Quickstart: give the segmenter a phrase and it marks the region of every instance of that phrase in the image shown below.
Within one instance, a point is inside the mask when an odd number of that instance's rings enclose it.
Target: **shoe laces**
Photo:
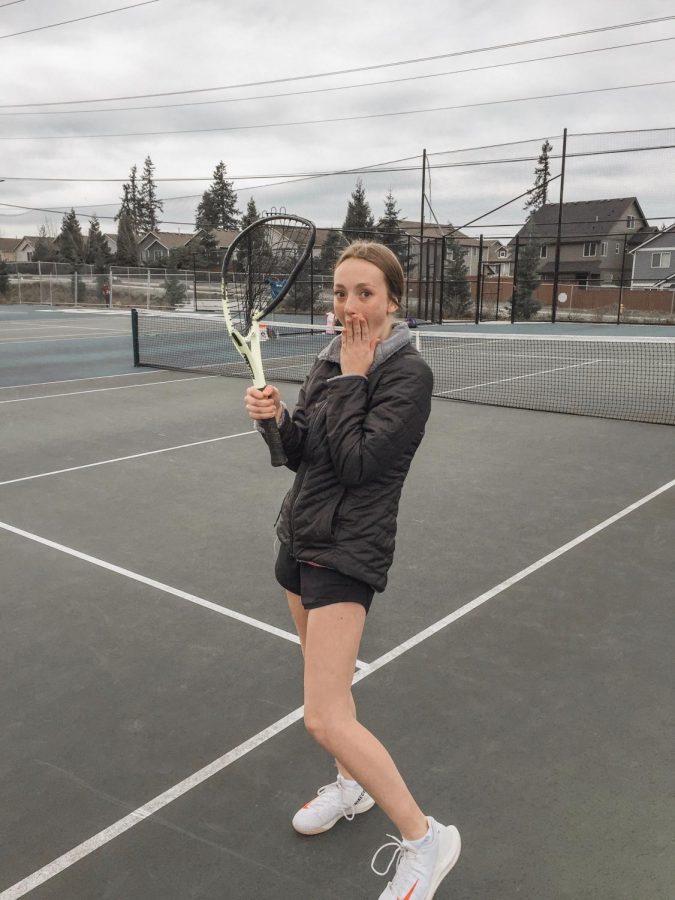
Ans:
[[[416,876],[414,865],[417,855],[416,850],[404,841],[388,834],[392,841],[381,846],[374,855],[371,862],[371,868],[374,873],[380,876],[387,876],[395,864],[394,876],[387,886],[395,895],[408,889],[411,877]],[[394,848],[386,868],[382,872],[376,868],[376,861],[381,852],[389,848]]]
[[[337,799],[343,810],[345,819],[350,822],[355,818],[356,812],[353,804],[349,804],[345,803],[345,797],[346,789],[340,779],[335,781],[318,789],[316,796],[322,799],[314,802],[314,806],[320,806],[323,799],[325,805],[332,804]]]

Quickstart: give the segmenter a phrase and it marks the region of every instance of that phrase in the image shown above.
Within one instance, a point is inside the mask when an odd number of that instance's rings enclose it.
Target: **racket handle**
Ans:
[[[278,467],[284,466],[287,462],[287,457],[284,450],[276,420],[272,419],[265,419],[261,420],[261,424],[264,430],[270,453],[272,467]]]

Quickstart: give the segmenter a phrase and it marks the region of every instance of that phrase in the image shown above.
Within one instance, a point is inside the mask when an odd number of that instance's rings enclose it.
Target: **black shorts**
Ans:
[[[281,543],[275,566],[275,575],[278,582],[284,589],[301,597],[303,607],[308,610],[325,606],[340,602],[355,602],[361,604],[368,613],[375,590],[364,582],[341,573],[333,569],[313,565],[299,561],[290,555],[286,546]]]

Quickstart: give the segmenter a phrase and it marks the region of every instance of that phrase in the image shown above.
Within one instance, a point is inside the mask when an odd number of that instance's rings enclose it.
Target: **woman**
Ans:
[[[351,685],[365,620],[375,591],[384,591],[393,555],[398,505],[402,486],[430,413],[433,373],[410,343],[408,325],[395,319],[404,289],[403,270],[393,253],[381,243],[355,242],[341,254],[334,271],[334,313],[344,329],[318,356],[300,392],[292,416],[282,402],[277,388],[270,385],[262,391],[248,388],[245,405],[253,421],[276,417],[289,466],[297,476],[283,502],[276,530],[281,544],[275,574],[285,591],[304,654],[304,720],[310,735],[337,760],[337,781],[325,787],[293,817],[293,828],[306,835],[329,831],[342,817],[351,820],[377,803],[399,829],[403,838],[385,846],[396,848],[387,869],[377,874],[386,875],[396,861],[396,871],[379,900],[430,900],[460,854],[460,837],[455,826],[442,826],[419,809],[385,747],[357,720]]]

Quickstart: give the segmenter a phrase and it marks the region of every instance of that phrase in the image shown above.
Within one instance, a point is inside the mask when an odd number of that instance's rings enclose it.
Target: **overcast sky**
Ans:
[[[165,198],[163,231],[190,231],[198,199],[221,158],[236,181],[241,210],[253,195],[260,210],[283,206],[324,226],[341,225],[356,175],[338,175],[273,186],[254,176],[323,172],[395,161],[411,170],[361,175],[376,218],[390,187],[405,218],[420,218],[421,150],[432,154],[430,200],[439,221],[463,225],[532,186],[533,161],[439,169],[439,164],[536,156],[542,141],[549,137],[558,153],[564,126],[573,134],[641,129],[668,129],[658,132],[569,139],[571,152],[675,144],[675,84],[382,117],[382,114],[675,80],[675,8],[670,0],[570,0],[558,4],[519,0],[464,3],[451,0],[343,0],[339,3],[202,0],[161,0],[88,20],[14,36],[18,32],[135,4],[139,0],[0,0],[0,203],[63,210],[75,206],[85,230],[89,213],[97,212],[104,231],[116,231],[113,219],[130,166],[152,156],[161,198]],[[566,177],[565,200],[637,196],[652,225],[675,222],[675,148],[569,159]],[[671,15],[670,21],[404,65],[388,64]],[[34,234],[47,219],[58,232],[62,215],[0,206],[0,237]],[[485,234],[509,236],[523,219],[521,200],[483,220],[501,225]],[[516,65],[500,65],[540,57],[667,38],[672,40]],[[380,68],[329,77],[287,81],[280,79],[370,66]],[[334,91],[324,89],[424,75],[434,77]],[[107,98],[202,90],[194,93],[110,102]],[[199,131],[203,133],[94,137],[142,132]],[[269,84],[217,91],[202,89],[262,81]],[[91,103],[17,108],[18,104],[42,104],[77,100]],[[287,124],[358,116],[362,119],[318,124]],[[466,149],[518,141],[531,142],[492,149]],[[323,89],[294,96],[232,100]],[[462,74],[444,74],[477,67],[489,68]],[[80,181],[38,181],[37,177]],[[128,109],[161,104],[166,108]]]

